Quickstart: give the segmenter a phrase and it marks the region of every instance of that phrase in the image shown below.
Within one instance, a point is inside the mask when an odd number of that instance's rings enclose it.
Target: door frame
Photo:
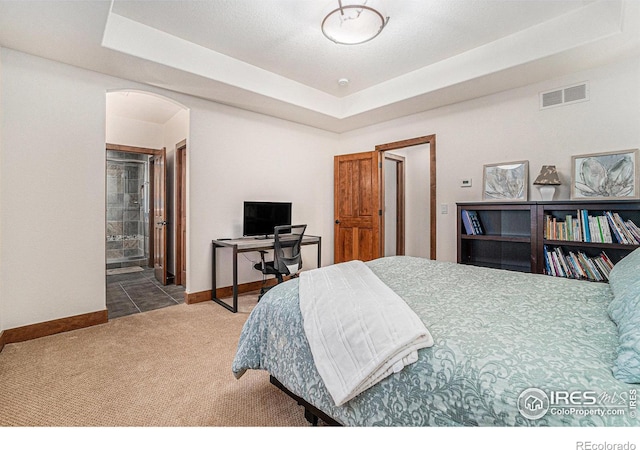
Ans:
[[[163,151],[162,149],[156,149],[130,146],[106,143],[106,151],[115,151],[150,155],[154,156],[161,155]],[[148,265],[153,268],[153,253],[154,251],[152,243],[153,243],[154,231],[153,221],[150,216],[149,225],[148,223],[149,229],[148,231],[149,235],[149,254]],[[151,200],[153,198],[153,182],[152,184],[153,168],[151,164],[149,165],[150,189],[149,195]],[[106,210],[106,204],[105,206],[105,212]],[[106,165],[105,170],[106,172]]]
[[[392,142],[375,146],[375,150],[383,154],[387,151],[402,149],[425,144],[429,144],[430,148],[430,169],[429,173],[430,183],[429,193],[430,201],[430,210],[429,214],[430,218],[430,259],[436,260],[436,241],[437,234],[436,225],[437,221],[436,208],[436,134],[399,141]],[[380,244],[384,246],[384,214],[383,216],[380,234]],[[384,164],[382,164],[382,169],[380,172],[381,181],[380,185],[384,187]],[[384,191],[381,187],[381,209],[384,209]]]
[[[175,242],[176,249],[175,252],[175,284],[186,286],[186,252],[187,248],[186,241],[186,230],[187,224],[186,205],[186,189],[187,185],[186,174],[186,157],[187,145],[186,139],[176,144],[175,157],[175,230],[176,237]],[[184,219],[182,214],[183,210],[185,212]],[[182,269],[184,265],[185,270]]]
[[[153,217],[154,233],[153,237],[154,253],[153,265],[155,278],[163,285],[167,285],[169,277],[168,267],[169,261],[168,233],[169,213],[167,181],[168,176],[166,148],[163,148],[160,153],[150,158],[150,166],[153,167],[153,177],[151,181],[153,188]],[[155,252],[156,245],[162,252]],[[156,171],[160,168],[160,172]]]

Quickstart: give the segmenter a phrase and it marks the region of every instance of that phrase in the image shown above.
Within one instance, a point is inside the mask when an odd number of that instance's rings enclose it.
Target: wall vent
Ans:
[[[584,82],[579,84],[552,90],[540,93],[540,109],[546,109],[589,100],[589,89],[588,82]]]

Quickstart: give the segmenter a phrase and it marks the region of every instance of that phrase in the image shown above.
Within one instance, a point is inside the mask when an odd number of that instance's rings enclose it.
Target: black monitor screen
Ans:
[[[272,235],[274,232],[274,227],[281,225],[291,225],[291,214],[292,204],[289,202],[254,202],[244,201],[243,226],[243,236],[249,236]]]

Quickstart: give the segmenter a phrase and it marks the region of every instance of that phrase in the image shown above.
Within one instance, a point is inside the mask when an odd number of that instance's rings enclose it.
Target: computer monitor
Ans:
[[[265,202],[245,201],[243,212],[243,236],[266,236],[274,234],[274,226],[287,225],[291,225],[291,216],[292,202]]]

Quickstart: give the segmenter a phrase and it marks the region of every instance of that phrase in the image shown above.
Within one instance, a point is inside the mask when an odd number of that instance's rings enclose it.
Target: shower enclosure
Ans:
[[[106,245],[107,269],[132,266],[148,267],[149,262],[149,155],[108,150],[107,155]]]

